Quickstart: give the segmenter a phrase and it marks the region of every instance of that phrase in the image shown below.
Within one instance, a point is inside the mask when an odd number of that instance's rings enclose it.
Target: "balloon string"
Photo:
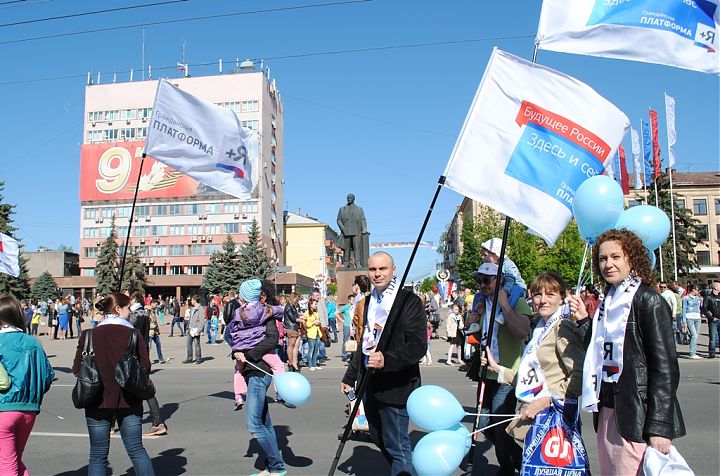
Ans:
[[[519,415],[517,414],[501,414],[481,413],[466,413],[467,416],[477,416],[498,417],[514,417]]]
[[[583,276],[585,269],[585,264],[586,264],[589,247],[589,243],[587,241],[585,244],[583,255],[578,281],[576,288],[576,295],[580,295],[580,288],[581,284],[583,281]]]
[[[274,377],[274,375],[265,371],[252,363],[246,360],[245,363],[264,373],[269,376]]]
[[[470,438],[471,437],[478,433],[488,429],[511,421],[520,418],[521,416],[522,415],[518,414],[514,416],[514,417],[503,420],[479,429],[475,432],[469,433]]]

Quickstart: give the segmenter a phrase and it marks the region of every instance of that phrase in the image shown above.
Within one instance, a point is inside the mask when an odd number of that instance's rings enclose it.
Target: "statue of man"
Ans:
[[[350,267],[351,263],[360,268],[366,267],[369,253],[369,241],[366,221],[363,209],[354,203],[355,199],[354,194],[347,194],[347,204],[341,207],[338,212],[337,221],[338,226],[343,237],[343,247],[346,267]]]

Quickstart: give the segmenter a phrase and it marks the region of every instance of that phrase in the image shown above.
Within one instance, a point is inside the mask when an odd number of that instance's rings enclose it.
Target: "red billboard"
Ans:
[[[148,156],[144,162],[142,173],[138,183],[138,175],[145,141],[129,141],[106,143],[83,144],[81,151],[80,184],[80,201],[87,201],[132,199],[138,185],[138,199],[153,198],[175,198],[207,194],[211,190],[217,194],[216,190],[200,186],[197,181]]]

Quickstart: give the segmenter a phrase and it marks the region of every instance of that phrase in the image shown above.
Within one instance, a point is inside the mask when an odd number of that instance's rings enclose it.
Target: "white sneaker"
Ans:
[[[702,359],[702,357],[696,354],[697,355],[689,356],[689,359],[698,360]]]

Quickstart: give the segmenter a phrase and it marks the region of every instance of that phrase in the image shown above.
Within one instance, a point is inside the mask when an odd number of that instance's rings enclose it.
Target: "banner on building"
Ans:
[[[536,41],[540,49],[661,64],[720,75],[720,56],[718,52],[720,12],[716,1],[701,0],[543,0]]]
[[[257,158],[259,142],[257,133],[242,126],[238,117],[232,110],[215,105],[182,90],[165,80],[160,80],[158,86],[146,143],[146,153],[161,162],[183,173],[208,186],[242,199],[250,199],[253,186],[253,157]]]
[[[628,118],[616,107],[585,84],[571,77],[496,49],[491,57],[444,173],[446,187],[486,205],[522,223],[552,246],[571,218],[571,208],[576,188],[586,179],[603,172],[605,163],[613,156],[629,124]]]
[[[16,278],[20,275],[19,256],[19,246],[18,242],[9,236],[2,233],[0,233],[0,272],[11,275]]]

